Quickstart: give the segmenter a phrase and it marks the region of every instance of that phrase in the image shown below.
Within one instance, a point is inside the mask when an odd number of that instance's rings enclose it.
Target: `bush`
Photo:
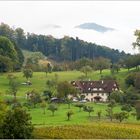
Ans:
[[[117,121],[118,119],[120,123],[121,122],[125,119],[128,119],[128,113],[124,112],[119,112],[121,113],[116,113],[115,112],[114,117]]]
[[[7,111],[5,118],[1,127],[2,132],[3,134],[2,138],[7,139],[25,139],[32,138],[33,125],[31,123],[31,118],[29,114],[24,110],[21,108],[17,107],[12,110]]]

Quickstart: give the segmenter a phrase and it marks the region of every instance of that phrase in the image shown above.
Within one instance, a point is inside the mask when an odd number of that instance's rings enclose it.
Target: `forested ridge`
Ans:
[[[21,28],[16,28],[14,29],[9,26],[9,25],[2,23],[1,22],[0,29],[0,34],[1,36],[5,36],[15,43],[16,45],[22,49],[23,49],[35,52],[37,51],[41,52],[46,56],[51,59],[59,61],[65,61],[63,60],[71,61],[75,61],[79,59],[84,57],[86,58],[93,59],[98,57],[102,57],[110,59],[112,62],[116,62],[121,59],[123,59],[131,54],[126,54],[124,51],[120,52],[116,49],[112,49],[108,47],[95,44],[96,43],[91,43],[81,40],[77,37],[76,38],[65,36],[63,38],[59,39],[52,37],[54,36],[39,35],[32,33],[25,33],[23,29]]]

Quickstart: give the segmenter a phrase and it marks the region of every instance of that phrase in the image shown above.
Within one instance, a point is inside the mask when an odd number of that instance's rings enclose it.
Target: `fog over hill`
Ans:
[[[94,30],[98,32],[105,33],[103,32],[111,31],[115,30],[115,29],[108,27],[103,26],[95,23],[84,23],[82,24],[81,24],[77,26],[75,26],[75,28],[86,29],[90,30]]]
[[[140,28],[140,22],[139,18],[140,8],[140,2],[138,1],[132,2],[134,1],[108,1],[104,2],[100,1],[45,1],[25,1],[13,2],[15,1],[10,2],[2,1],[0,4],[0,22],[6,23],[11,26],[15,28],[20,27],[24,29],[26,33],[28,32],[38,34],[47,35],[51,35],[58,39],[62,38],[66,35],[75,38],[77,37],[85,41],[107,46],[111,48],[117,49],[120,51],[124,51],[127,53],[133,53],[131,54],[138,52],[133,49],[132,44],[135,40],[134,31]],[[77,28],[74,27],[77,26]]]

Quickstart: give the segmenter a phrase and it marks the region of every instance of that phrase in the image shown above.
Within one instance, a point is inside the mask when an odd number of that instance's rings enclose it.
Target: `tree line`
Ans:
[[[57,39],[51,36],[42,35],[38,35],[33,33],[28,33],[26,34],[22,28],[18,28],[14,29],[9,26],[9,25],[2,23],[1,22],[0,29],[0,34],[1,36],[5,36],[10,39],[10,40],[15,42],[17,46],[23,49],[35,52],[37,51],[41,52],[46,56],[54,60],[61,61],[67,60],[68,61],[75,61],[81,58],[85,57],[91,59],[93,59],[101,56],[109,59],[113,62],[115,62],[128,56],[130,55],[128,53],[127,55],[124,51],[120,52],[117,50],[108,48],[108,47],[95,44],[96,43],[89,43],[79,39],[77,36],[76,39],[68,36],[66,36],[60,39]]]
[[[16,46],[18,45],[14,44],[16,43],[11,41],[7,38],[2,36],[0,36],[0,72],[6,72],[12,70],[17,70],[21,68],[24,60],[24,57],[19,47]]]

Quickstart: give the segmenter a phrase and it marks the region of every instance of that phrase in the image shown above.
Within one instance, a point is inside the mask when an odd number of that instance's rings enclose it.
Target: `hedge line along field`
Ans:
[[[33,134],[35,139],[41,139],[45,138],[46,139],[140,139],[140,125],[131,124],[105,123],[97,123],[96,121],[96,123],[84,125],[73,125],[55,126],[37,127],[34,130]]]

